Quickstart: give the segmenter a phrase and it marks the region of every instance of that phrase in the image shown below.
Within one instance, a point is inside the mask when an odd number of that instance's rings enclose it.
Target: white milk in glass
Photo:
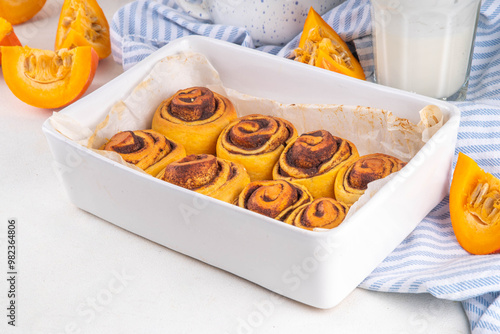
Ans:
[[[464,99],[467,85],[480,0],[372,0],[372,19],[374,34],[375,76],[377,83],[441,99]]]

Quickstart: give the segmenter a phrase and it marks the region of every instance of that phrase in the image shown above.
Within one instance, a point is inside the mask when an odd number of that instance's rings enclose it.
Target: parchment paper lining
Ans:
[[[201,53],[181,53],[165,58],[156,64],[152,70],[127,98],[114,104],[104,121],[93,130],[83,126],[74,119],[64,114],[54,113],[50,119],[52,126],[58,131],[70,139],[118,162],[140,171],[142,170],[126,162],[116,153],[99,150],[113,135],[120,131],[146,129],[150,129],[153,115],[159,104],[179,90],[194,86],[204,86],[226,96],[233,102],[239,116],[254,114],[272,115],[284,118],[293,123],[300,134],[305,132],[323,129],[330,131],[333,135],[347,139],[355,144],[360,154],[383,153],[392,155],[406,162],[411,159],[443,124],[443,117],[439,107],[430,105],[419,111],[421,120],[417,125],[406,119],[397,117],[389,111],[362,106],[297,104],[281,104],[273,100],[250,96],[224,86],[216,70]],[[365,202],[370,198],[387,182],[387,178],[371,183],[364,196],[352,206],[347,219]]]

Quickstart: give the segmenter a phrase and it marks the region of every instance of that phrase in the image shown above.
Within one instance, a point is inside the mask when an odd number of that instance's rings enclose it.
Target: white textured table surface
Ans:
[[[0,186],[0,300],[2,312],[0,332],[48,334],[73,333],[246,333],[440,333],[468,333],[468,323],[460,303],[440,300],[428,295],[393,294],[379,293],[358,289],[333,310],[318,310],[281,297],[245,280],[165,248],[132,234],[75,207],[69,200],[53,168],[51,153],[41,130],[42,124],[53,112],[31,107],[18,100],[8,89],[2,77],[0,81]],[[23,45],[52,50],[62,0],[49,0],[42,12],[29,22],[14,28]],[[9,218],[17,218],[17,258],[18,266],[16,306],[16,328],[7,325],[7,226]],[[100,63],[96,77],[87,94],[121,73],[123,69],[110,58]],[[114,12],[127,1],[101,1],[109,22]]]

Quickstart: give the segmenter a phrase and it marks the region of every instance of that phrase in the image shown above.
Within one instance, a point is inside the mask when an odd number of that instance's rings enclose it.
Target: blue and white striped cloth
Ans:
[[[500,255],[474,256],[463,250],[457,242],[451,227],[448,198],[445,198],[391,254],[379,266],[359,287],[377,291],[413,293],[430,293],[438,298],[461,301],[469,319],[471,331],[475,333],[500,333]],[[456,103],[462,114],[456,151],[465,153],[478,162],[482,168],[500,177],[500,1],[483,0],[477,35],[467,101]],[[116,13],[112,22],[113,57],[127,69],[173,39],[193,34],[209,36],[253,48],[254,44],[248,33],[243,28],[213,25],[197,21],[179,9],[174,0],[152,1],[141,0],[130,3]],[[340,35],[344,40],[353,42],[367,77],[372,76],[373,62],[369,0],[349,0],[322,16]],[[261,46],[259,50],[286,57],[298,44],[298,36],[284,47],[272,46]]]

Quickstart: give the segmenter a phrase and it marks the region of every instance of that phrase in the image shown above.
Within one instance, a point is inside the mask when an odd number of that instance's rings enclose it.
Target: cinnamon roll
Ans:
[[[283,180],[264,180],[262,181],[255,181],[250,183],[243,189],[238,198],[236,204],[240,207],[244,208],[278,220],[284,221],[294,209],[304,204],[312,202],[312,196],[305,187]]]
[[[346,216],[349,209],[347,205],[332,198],[319,198],[308,204],[305,204],[297,208],[289,215],[284,222],[304,229],[311,230],[316,228],[331,229],[336,227],[341,224]]]
[[[357,149],[354,144],[347,140],[334,136],[329,132],[325,130],[319,130],[303,134],[293,141],[285,148],[280,157],[273,170],[273,179],[282,179],[292,181],[306,187],[315,199],[323,197],[334,197],[334,183],[335,177],[341,167],[345,164],[355,159],[359,156]]]
[[[338,172],[335,182],[335,195],[336,199],[345,203],[350,206],[355,202],[363,195],[367,188],[368,183],[385,177],[393,173],[398,171],[404,167],[406,163],[392,156],[378,153],[362,156],[346,165]]]
[[[142,169],[150,175],[155,176],[170,163],[186,156],[186,154],[183,146],[167,138],[163,135],[153,130],[138,130],[134,131],[125,131],[115,134],[102,148],[103,150],[116,152],[127,162],[133,164]]]
[[[260,115],[250,115],[238,119],[234,121],[223,130],[218,139],[216,149],[218,157],[241,163],[247,170],[250,177],[251,181],[260,180],[268,180],[272,179],[272,170],[282,152],[288,143],[294,140],[298,135],[294,126],[288,121],[277,117]]]
[[[212,155],[202,154],[200,155],[189,155],[182,159],[168,165],[157,177],[165,181],[229,203],[233,203],[244,187],[250,182],[249,177],[243,165],[218,158]]]
[[[161,103],[155,112],[152,122],[152,128],[170,138],[184,145],[187,154],[215,154],[217,138],[225,126],[238,117],[237,116],[235,109],[230,100],[223,96],[204,87],[192,87],[179,91],[171,97]]]

